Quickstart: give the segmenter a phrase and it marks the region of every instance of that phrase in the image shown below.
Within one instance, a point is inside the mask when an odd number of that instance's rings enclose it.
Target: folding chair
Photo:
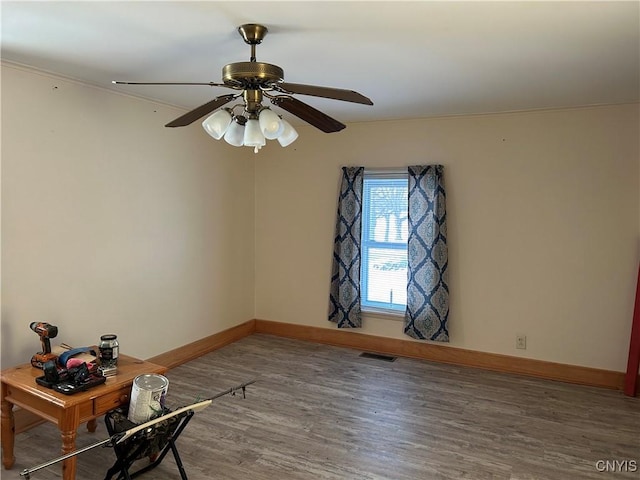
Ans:
[[[136,433],[122,442],[113,445],[117,460],[107,472],[105,480],[111,480],[114,475],[118,474],[117,480],[130,480],[158,466],[171,449],[182,480],[188,480],[186,473],[176,446],[175,442],[194,414],[194,410],[187,410],[155,424]],[[105,416],[106,428],[111,436],[129,430],[137,425],[127,419],[126,408],[119,408],[108,412]],[[132,473],[129,470],[136,461],[149,457],[150,463]],[[172,412],[165,408],[163,415]]]
[[[126,414],[128,406],[112,410],[105,415],[105,421],[110,437],[64,455],[31,468],[24,469],[19,475],[29,480],[31,474],[40,470],[100,446],[108,446],[113,447],[117,459],[113,466],[108,470],[105,480],[109,480],[118,472],[117,480],[130,480],[154,468],[161,463],[170,449],[173,454],[182,480],[188,480],[176,446],[175,442],[195,413],[209,406],[213,400],[228,394],[235,395],[236,390],[242,390],[244,399],[245,387],[256,382],[253,380],[219,393],[208,399],[199,401],[192,404],[171,410],[164,407],[161,416],[141,424],[136,424],[128,420]],[[151,463],[130,474],[130,469],[136,461],[145,457],[149,458]]]

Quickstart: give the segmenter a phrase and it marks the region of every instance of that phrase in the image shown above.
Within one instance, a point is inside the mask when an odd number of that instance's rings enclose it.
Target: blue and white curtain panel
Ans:
[[[408,200],[408,214],[409,230],[407,256],[408,264],[407,305],[404,322],[404,334],[417,339],[448,342],[449,338],[447,325],[449,310],[448,264],[445,194],[442,165],[408,166],[409,187]]]
[[[364,167],[343,167],[340,193],[338,202],[338,206],[330,291],[329,314],[329,321],[337,323],[338,328],[357,328],[362,326],[361,309],[360,271],[361,259],[362,196],[363,190]]]

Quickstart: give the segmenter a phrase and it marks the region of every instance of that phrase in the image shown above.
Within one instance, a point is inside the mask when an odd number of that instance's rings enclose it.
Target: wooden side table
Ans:
[[[15,437],[13,407],[17,405],[58,426],[61,434],[63,455],[75,451],[77,430],[80,424],[88,422],[87,427],[90,432],[96,431],[96,418],[121,405],[128,403],[133,381],[137,375],[152,373],[163,374],[168,368],[124,355],[119,355],[117,375],[108,377],[104,384],[73,395],[65,395],[39,385],[35,381],[36,377],[43,375],[42,370],[33,368],[29,363],[4,370],[0,373],[1,383],[1,427],[2,461],[5,469],[11,469],[15,463],[14,450],[14,441]],[[74,480],[76,475],[76,456],[63,461],[63,480]],[[52,458],[57,454],[52,451]]]

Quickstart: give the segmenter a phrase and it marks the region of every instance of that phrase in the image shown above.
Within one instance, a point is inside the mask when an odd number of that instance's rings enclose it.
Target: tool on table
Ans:
[[[58,333],[58,329],[57,327],[45,322],[33,322],[29,325],[31,329],[40,336],[42,351],[32,356],[31,361],[32,366],[41,369],[46,362],[55,360],[58,357],[52,353],[50,339],[56,337]]]
[[[49,338],[57,336],[57,328],[48,324],[31,323],[31,328],[43,337],[43,348],[44,352],[40,352],[32,357],[32,365],[42,369],[44,375],[34,378],[37,384],[67,395],[71,395],[105,383],[106,379],[98,370],[95,360],[97,347],[93,346],[73,348],[65,344],[51,350]],[[45,358],[52,358],[46,362]]]
[[[42,386],[49,388],[66,395],[71,395],[105,383],[106,377],[96,373],[92,373],[84,361],[79,366],[67,369],[59,369],[55,361],[48,361],[43,366],[44,375],[36,378],[36,383]]]
[[[221,392],[208,399],[204,400],[182,407],[153,419],[112,435],[108,438],[34,467],[25,469],[19,475],[29,480],[32,473],[60,462],[100,446],[113,447],[119,455],[123,454],[116,449],[128,440],[132,442],[148,442],[157,425],[170,419],[182,416],[185,420],[180,423],[179,430],[174,430],[168,437],[161,454],[154,463],[144,468],[144,472],[158,465],[170,448],[176,458],[176,462],[179,467],[182,479],[186,478],[175,444],[175,440],[193,414],[209,406],[213,400],[228,394],[234,395],[241,389],[244,399],[247,386],[253,384],[257,380],[252,380]],[[118,458],[117,462],[109,471],[108,476],[119,469],[127,472],[132,463],[131,458]],[[136,473],[142,473],[142,470]]]

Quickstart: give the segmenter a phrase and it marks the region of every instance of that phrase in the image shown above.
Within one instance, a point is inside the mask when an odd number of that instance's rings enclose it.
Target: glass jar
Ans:
[[[117,335],[113,334],[108,334],[100,336],[99,353],[99,358],[100,366],[104,368],[109,368],[117,366],[119,351],[119,344],[117,340]]]

